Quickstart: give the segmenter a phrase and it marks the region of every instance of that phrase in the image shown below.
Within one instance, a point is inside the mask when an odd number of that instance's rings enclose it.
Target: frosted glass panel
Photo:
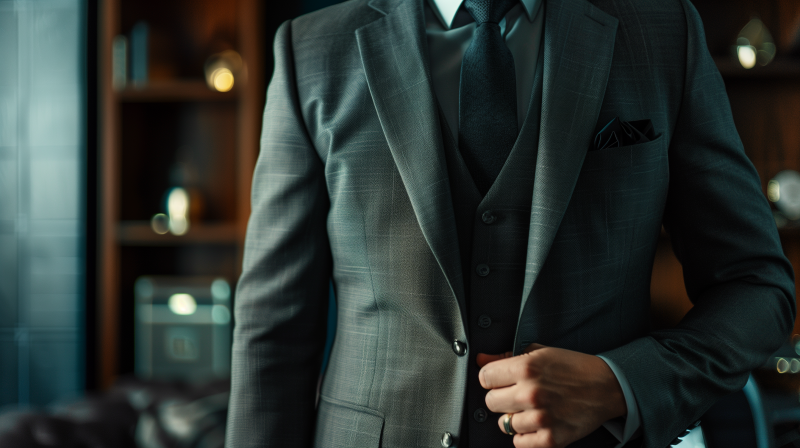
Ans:
[[[82,389],[81,371],[73,367],[75,360],[81,358],[76,332],[67,330],[63,331],[45,331],[35,330],[30,333],[30,402],[35,403],[50,403],[57,400],[66,400],[77,397]],[[60,372],[53,376],[52,372]],[[65,365],[72,368],[65,369]]]
[[[84,385],[83,330],[85,267],[85,133],[86,122],[85,103],[85,0],[0,0],[0,91],[0,407],[11,406],[43,405],[80,394]]]

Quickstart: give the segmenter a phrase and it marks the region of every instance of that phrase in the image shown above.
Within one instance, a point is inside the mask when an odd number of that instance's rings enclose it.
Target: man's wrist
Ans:
[[[607,405],[608,413],[606,420],[611,420],[626,416],[628,412],[627,405],[624,392],[617,376],[605,360],[600,357],[596,357],[599,362],[597,363],[601,373],[601,387],[604,392],[604,403]]]
[[[602,425],[620,441],[619,447],[623,445],[640,434],[640,417],[638,407],[632,390],[623,371],[610,359],[602,355],[597,356],[603,360],[612,371],[616,377],[616,379],[623,392],[627,412],[624,418],[613,418]]]

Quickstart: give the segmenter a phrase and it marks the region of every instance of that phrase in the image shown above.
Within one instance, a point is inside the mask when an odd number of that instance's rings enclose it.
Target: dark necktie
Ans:
[[[500,32],[499,23],[507,13],[519,0],[466,0],[464,6],[477,23],[473,39],[463,58],[460,77],[459,108],[459,149],[479,191],[485,195],[499,174],[514,144],[518,133],[517,116],[515,70],[513,57]]]

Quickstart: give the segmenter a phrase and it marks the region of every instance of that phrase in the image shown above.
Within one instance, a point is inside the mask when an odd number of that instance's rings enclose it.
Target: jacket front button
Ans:
[[[441,440],[441,445],[446,448],[452,447],[453,445],[454,439],[451,433],[447,432],[446,432],[442,435]]]
[[[495,214],[490,210],[486,210],[482,215],[482,221],[487,225],[491,224],[495,222],[497,218]]]
[[[467,348],[466,344],[460,341],[457,340],[453,342],[452,348],[455,354],[459,356],[464,356],[467,352]]]
[[[478,264],[476,268],[476,272],[479,276],[484,277],[485,277],[489,275],[490,269],[488,265],[486,264]]]

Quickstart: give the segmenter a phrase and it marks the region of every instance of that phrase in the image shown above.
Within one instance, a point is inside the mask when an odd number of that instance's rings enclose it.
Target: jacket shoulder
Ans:
[[[590,0],[594,5],[603,11],[617,18],[620,22],[620,26],[650,28],[657,30],[661,33],[685,33],[688,8],[691,8],[690,2],[686,0]]]
[[[687,45],[691,35],[702,29],[702,23],[694,8],[688,0],[590,0],[593,5],[618,20],[618,25],[616,38],[618,49],[630,51],[632,60],[649,64],[682,66],[686,58]]]
[[[331,37],[338,34],[352,35],[356,29],[373,21],[383,16],[383,14],[369,5],[370,0],[350,0],[321,9],[298,17],[292,21],[292,37],[295,42],[310,39],[315,39],[323,37]]]

